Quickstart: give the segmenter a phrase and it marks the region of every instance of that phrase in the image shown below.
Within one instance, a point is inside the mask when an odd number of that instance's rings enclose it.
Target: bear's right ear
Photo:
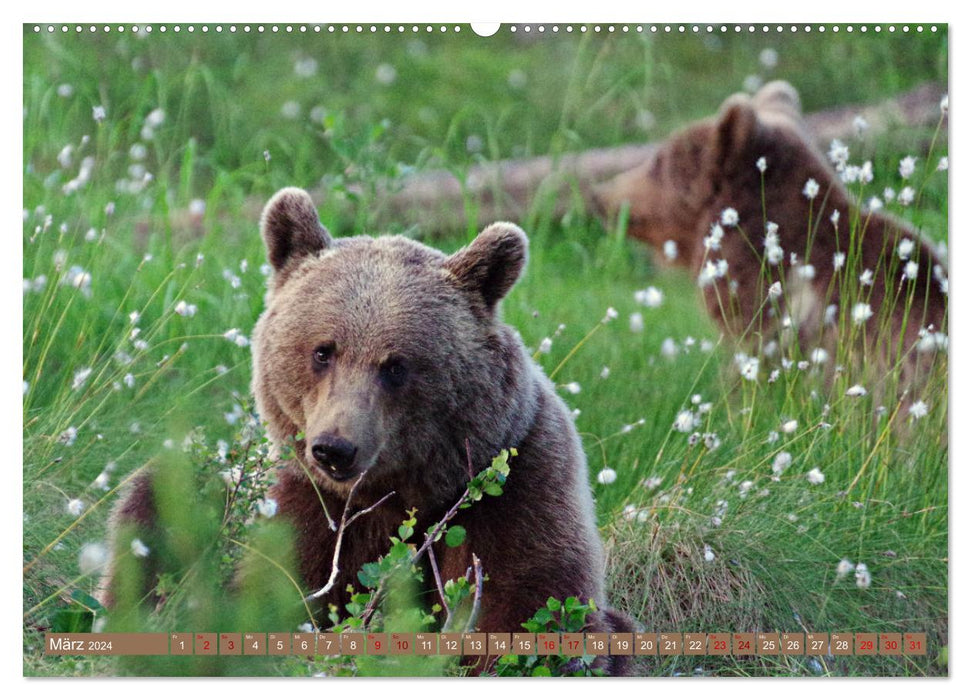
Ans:
[[[716,161],[718,165],[741,155],[757,129],[757,116],[751,100],[747,95],[736,94],[725,100],[720,109],[716,124]]]
[[[309,194],[301,189],[292,187],[283,189],[276,193],[267,204],[261,216],[261,231],[267,251],[267,257],[275,272],[281,272],[290,262],[316,253],[332,245],[333,241],[330,235],[320,222],[317,211]]]
[[[499,301],[509,292],[520,276],[526,264],[528,253],[528,240],[525,233],[513,223],[499,222],[491,225],[481,232],[469,245],[448,257],[443,266],[458,282],[467,291],[482,302],[489,313],[493,313]]]

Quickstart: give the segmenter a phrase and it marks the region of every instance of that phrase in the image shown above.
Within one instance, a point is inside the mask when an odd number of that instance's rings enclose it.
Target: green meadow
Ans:
[[[23,672],[31,676],[210,674],[276,675],[461,673],[443,662],[403,665],[296,657],[227,662],[44,656],[43,632],[53,630],[236,630],[295,631],[309,620],[299,582],[286,577],[287,534],[260,507],[259,493],[222,494],[220,471],[273,468],[249,396],[250,336],[266,291],[265,257],[258,227],[259,208],[279,187],[296,185],[318,193],[321,218],[334,235],[406,233],[449,252],[472,240],[474,226],[428,239],[420,221],[376,222],[373,213],[382,187],[436,167],[461,173],[477,163],[660,140],[692,120],[712,114],[727,95],[782,77],[797,86],[806,112],[881,101],[930,81],[947,88],[947,27],[874,32],[672,32],[521,29],[482,39],[463,27],[346,31],[207,30],[78,31],[23,31]],[[649,250],[577,205],[555,218],[539,201],[520,224],[530,236],[530,267],[503,305],[504,320],[515,326],[577,415],[607,554],[608,597],[650,631],[927,632],[928,656],[658,657],[638,662],[641,675],[788,676],[939,676],[948,674],[948,391],[945,353],[918,397],[897,392],[897,375],[852,366],[829,381],[828,358],[795,356],[788,370],[764,359],[753,377],[743,376],[734,357],[747,350],[706,315],[694,277],[659,263]],[[190,531],[175,547],[185,574],[162,582],[167,604],[107,615],[92,596],[104,561],[108,513],[130,473],[150,461],[166,466],[175,525]],[[855,191],[863,204],[875,197],[934,241],[947,244],[948,174],[936,166],[947,153],[947,128],[891,126],[849,141],[851,163],[873,162],[874,180]],[[237,562],[261,542],[281,555],[256,582],[223,596]],[[383,616],[437,629],[420,600],[396,593]],[[904,187],[898,163],[916,156],[915,200],[906,206],[883,192]]]

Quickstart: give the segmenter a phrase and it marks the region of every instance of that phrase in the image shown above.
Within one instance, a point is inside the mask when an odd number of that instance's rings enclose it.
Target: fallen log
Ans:
[[[533,210],[558,218],[564,215],[577,197],[589,205],[593,186],[648,159],[656,145],[649,143],[596,149],[575,153],[498,161],[469,168],[463,182],[450,171],[443,169],[415,173],[396,183],[382,183],[371,206],[374,225],[415,225],[421,235],[433,235],[464,230],[471,225],[478,229],[496,220],[525,221]],[[875,105],[859,105],[836,108],[805,115],[805,124],[819,145],[825,149],[833,139],[852,140],[856,129],[854,121],[860,115],[867,121],[869,134],[884,133],[892,129],[933,126],[941,119],[940,100],[946,91],[938,84],[924,84],[908,92]],[[313,192],[315,200],[324,197],[323,192]]]

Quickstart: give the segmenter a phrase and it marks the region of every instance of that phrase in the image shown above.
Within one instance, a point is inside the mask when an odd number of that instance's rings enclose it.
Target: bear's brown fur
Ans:
[[[911,227],[879,211],[860,210],[837,173],[810,140],[802,122],[798,94],[787,82],[767,83],[755,96],[735,95],[725,100],[717,116],[690,125],[664,142],[649,161],[597,187],[594,200],[601,213],[612,221],[625,203],[629,205],[628,234],[661,250],[673,240],[677,255],[675,262],[698,276],[710,314],[737,337],[749,334],[785,335],[778,326],[796,329],[805,352],[824,342],[837,320],[852,327],[855,303],[870,303],[873,314],[865,326],[869,342],[881,348],[884,361],[912,366],[923,327],[943,332],[946,324],[946,266]],[[898,245],[906,238],[915,243],[910,259],[919,264],[916,280],[902,280],[905,262],[898,254]],[[778,225],[778,261],[767,260],[766,237],[769,221]],[[778,281],[785,291],[775,303],[766,300],[770,285]],[[710,246],[712,226],[719,223],[724,234],[718,246]],[[857,278],[867,269],[873,273],[872,287],[861,288]],[[737,211],[737,226],[720,221],[727,208]],[[812,200],[803,193],[810,178],[818,184],[818,193]],[[840,252],[846,256],[842,269],[836,273],[833,257]],[[844,300],[845,291],[859,289],[858,294]]]
[[[539,367],[532,361],[516,331],[500,321],[497,306],[521,274],[527,259],[527,236],[512,223],[490,225],[467,247],[449,256],[404,237],[352,237],[334,240],[322,226],[308,193],[292,188],[280,191],[263,210],[262,231],[273,273],[265,309],[254,330],[252,390],[273,445],[295,444],[295,462],[285,466],[268,494],[278,502],[278,514],[294,525],[302,578],[309,592],[322,588],[330,577],[336,538],[320,506],[323,499],[331,516],[339,519],[356,480],[351,511],[367,508],[393,492],[378,508],[358,518],[344,533],[336,585],[319,602],[342,606],[362,564],[380,559],[409,508],[417,508],[417,534],[439,520],[461,496],[472,473],[484,469],[503,448],[517,448],[502,495],[477,502],[450,521],[466,528],[465,543],[452,549],[440,542],[433,548],[443,581],[466,575],[474,552],[486,573],[477,628],[485,632],[515,632],[551,597],[593,599],[600,610],[589,619],[591,631],[631,631],[631,622],[605,606],[604,556],[597,528],[584,453],[569,411]],[[116,521],[151,526],[151,480],[141,478],[117,510]],[[621,657],[606,662],[610,672],[623,672]]]

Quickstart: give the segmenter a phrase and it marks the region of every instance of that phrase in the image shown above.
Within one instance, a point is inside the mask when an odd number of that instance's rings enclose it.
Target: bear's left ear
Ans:
[[[265,207],[261,217],[261,232],[266,246],[268,259],[275,272],[281,272],[291,262],[316,253],[330,246],[334,242],[325,227],[320,223],[318,213],[309,194],[301,188],[289,187],[281,190],[274,195]]]
[[[480,298],[488,311],[492,313],[501,299],[507,294],[519,278],[525,266],[528,255],[528,240],[526,235],[517,225],[500,221],[489,226],[476,237],[472,243],[447,258],[444,263],[444,268],[451,273],[468,292]]]
[[[720,109],[716,125],[716,157],[719,164],[725,161],[730,160],[742,154],[756,131],[758,118],[751,100],[747,95],[737,94],[725,100]]]

